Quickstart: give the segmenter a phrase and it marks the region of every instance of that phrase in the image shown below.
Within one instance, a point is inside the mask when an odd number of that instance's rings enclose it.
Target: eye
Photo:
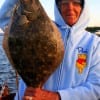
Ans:
[[[81,3],[77,1],[76,1],[71,2],[75,5],[81,5]]]

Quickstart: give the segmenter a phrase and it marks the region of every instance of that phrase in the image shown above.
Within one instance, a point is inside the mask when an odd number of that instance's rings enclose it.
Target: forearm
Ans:
[[[85,83],[85,84],[72,88],[71,88],[64,90],[59,90],[59,93],[61,97],[61,100],[74,100],[72,99],[77,100],[98,100],[100,96],[100,92],[99,89],[100,91],[100,86],[98,85],[94,85],[90,83]]]

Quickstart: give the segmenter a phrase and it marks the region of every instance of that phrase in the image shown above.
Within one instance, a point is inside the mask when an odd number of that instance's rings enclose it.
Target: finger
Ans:
[[[25,96],[24,95],[23,100],[35,100],[33,97],[29,96]]]
[[[35,96],[36,92],[33,90],[25,90],[24,95],[25,96]]]
[[[32,92],[30,93],[35,92],[33,93],[40,92],[42,90],[43,92],[43,90],[39,88],[27,87],[25,91]]]
[[[28,92],[28,91],[24,93],[24,96],[31,96],[35,97],[36,96],[34,92]]]

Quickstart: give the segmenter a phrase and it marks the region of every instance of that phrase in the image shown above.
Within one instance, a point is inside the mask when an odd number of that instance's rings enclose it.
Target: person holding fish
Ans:
[[[94,34],[91,33],[85,30],[88,24],[90,18],[89,18],[86,0],[53,0],[55,4],[51,4],[55,8],[51,11],[54,17],[53,19],[51,18],[61,33],[64,44],[64,48],[65,50],[63,59],[61,63],[58,67],[54,72],[44,84],[42,88],[39,88],[27,87],[23,80],[20,80],[19,85],[19,90],[17,94],[16,95],[15,100],[18,100],[18,94],[20,99],[21,100],[69,100],[74,100],[72,99],[79,100],[98,100],[100,97],[100,38]],[[48,1],[42,0],[40,0],[41,4],[43,4],[43,1],[47,2],[46,3],[48,5],[42,5],[46,11],[48,15],[49,11],[46,10],[46,7],[50,5]]]

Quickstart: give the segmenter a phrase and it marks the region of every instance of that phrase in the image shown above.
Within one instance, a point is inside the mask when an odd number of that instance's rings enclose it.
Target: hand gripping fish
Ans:
[[[61,36],[61,34],[56,26],[49,18],[42,7],[39,1],[40,0],[20,0],[20,2],[17,6],[15,11],[14,12],[11,23],[10,22],[9,28],[5,34],[4,40],[3,42],[6,54],[7,54],[9,60],[14,68],[19,74],[26,84],[27,86],[38,87],[42,87],[42,86],[49,77],[59,66],[63,58],[64,52],[64,47],[63,42]]]

